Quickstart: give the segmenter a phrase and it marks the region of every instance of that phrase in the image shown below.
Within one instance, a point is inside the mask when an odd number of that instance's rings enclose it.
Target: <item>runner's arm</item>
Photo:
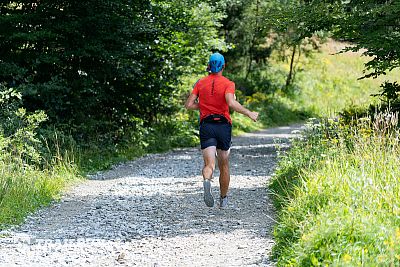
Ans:
[[[190,94],[186,101],[185,106],[186,109],[191,110],[198,110],[199,108],[199,104],[195,101],[197,100],[198,96],[194,94]]]
[[[234,94],[230,93],[226,93],[225,96],[226,101],[228,105],[231,109],[248,117],[254,121],[254,122],[257,121],[259,113],[257,112],[253,112],[242,106],[239,102],[235,100]]]

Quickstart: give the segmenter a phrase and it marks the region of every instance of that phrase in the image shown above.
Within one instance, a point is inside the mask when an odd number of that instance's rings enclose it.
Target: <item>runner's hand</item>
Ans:
[[[258,112],[250,112],[248,117],[254,121],[255,123],[257,121],[259,114]]]

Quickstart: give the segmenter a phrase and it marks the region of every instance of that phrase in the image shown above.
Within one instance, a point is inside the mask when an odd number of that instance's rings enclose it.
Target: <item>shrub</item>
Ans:
[[[27,113],[21,105],[21,95],[12,89],[8,89],[3,85],[0,89],[0,182],[0,229],[12,224],[19,223],[30,212],[43,205],[47,204],[56,197],[67,181],[74,180],[78,176],[76,167],[68,161],[59,157],[53,159],[51,164],[45,164],[45,158],[43,152],[45,149],[44,143],[38,138],[38,130],[41,122],[46,121],[46,115],[41,111],[31,113]]]

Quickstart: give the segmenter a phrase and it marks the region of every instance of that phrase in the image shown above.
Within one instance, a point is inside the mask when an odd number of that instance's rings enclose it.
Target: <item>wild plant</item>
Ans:
[[[396,266],[400,265],[400,232],[398,216],[400,215],[400,184],[398,179],[400,172],[398,114],[391,112],[382,112],[370,117],[357,119],[350,124],[343,124],[340,119],[312,121],[304,132],[304,137],[293,144],[293,148],[282,160],[270,188],[284,203],[279,206],[279,222],[275,229],[276,245],[274,250],[279,266]],[[276,180],[288,181],[286,169],[297,170],[292,183],[286,183],[293,187],[290,190],[291,194],[286,194],[287,187],[276,191]]]
[[[45,164],[44,149],[45,151],[45,144],[40,138],[38,133],[41,123],[45,121],[47,117],[44,112],[40,111],[29,113],[22,106],[21,97],[20,93],[1,84],[0,89],[0,229],[10,224],[14,224],[20,222],[26,214],[43,205],[48,203],[56,197],[64,185],[66,181],[76,179],[77,175],[77,171],[69,159],[61,158],[61,150],[54,150],[57,156],[52,162],[52,164]]]

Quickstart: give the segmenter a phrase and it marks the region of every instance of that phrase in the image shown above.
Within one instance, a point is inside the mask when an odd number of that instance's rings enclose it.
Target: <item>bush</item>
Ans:
[[[27,113],[25,109],[21,107],[21,95],[12,89],[8,89],[3,86],[0,89],[0,122],[0,135],[3,139],[2,144],[2,153],[11,161],[17,161],[16,163],[23,165],[39,164],[41,160],[41,157],[38,151],[41,147],[41,143],[37,136],[37,130],[41,122],[45,121],[47,117],[41,110],[30,114]]]
[[[21,95],[13,90],[2,86],[0,90],[0,184],[0,229],[12,224],[18,223],[22,221],[26,214],[33,211],[37,208],[48,203],[56,197],[68,181],[76,179],[78,175],[76,167],[72,164],[59,156],[52,158],[51,164],[45,164],[46,161],[43,152],[45,149],[44,143],[38,138],[38,130],[41,122],[46,121],[46,115],[41,110],[33,113],[27,113],[21,105]]]

